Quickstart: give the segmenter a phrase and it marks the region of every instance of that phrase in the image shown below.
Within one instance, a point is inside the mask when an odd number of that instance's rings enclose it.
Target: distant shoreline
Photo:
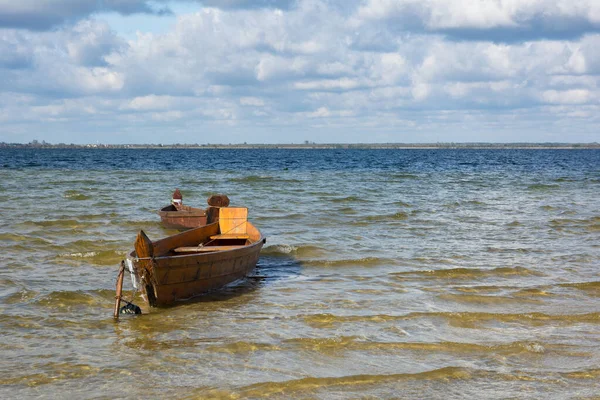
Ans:
[[[24,148],[45,149],[600,149],[600,143],[420,143],[416,144],[400,143],[389,143],[325,144],[312,143],[294,144],[176,144],[163,145],[159,144],[51,144],[44,142],[40,143],[35,141],[26,144],[18,143],[0,143],[0,148],[13,148],[20,149]]]

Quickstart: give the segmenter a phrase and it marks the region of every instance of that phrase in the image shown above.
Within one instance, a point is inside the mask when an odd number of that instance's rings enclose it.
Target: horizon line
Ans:
[[[305,141],[304,143],[271,143],[207,144],[188,143],[160,144],[147,143],[143,144],[113,144],[91,143],[84,144],[62,143],[55,144],[35,140],[28,143],[12,143],[0,142],[0,148],[25,148],[48,149],[68,148],[77,149],[520,149],[600,149],[600,143],[596,142],[584,143],[552,142],[448,142],[422,143],[398,143],[394,142],[380,143],[318,143]]]

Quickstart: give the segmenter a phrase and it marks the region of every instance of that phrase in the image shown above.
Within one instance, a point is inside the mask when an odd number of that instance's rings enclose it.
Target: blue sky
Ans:
[[[600,142],[600,0],[187,0],[183,1],[113,0],[0,0],[0,142],[46,141],[52,143],[300,143],[307,140],[319,143],[434,142]]]

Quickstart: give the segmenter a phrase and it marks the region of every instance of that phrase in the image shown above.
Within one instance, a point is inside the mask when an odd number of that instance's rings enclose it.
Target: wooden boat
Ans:
[[[171,204],[162,208],[158,213],[161,219],[161,222],[164,227],[170,229],[189,229],[199,227],[207,224],[207,213],[205,209],[196,208],[181,204]]]
[[[177,229],[182,230],[194,228],[201,226],[206,225],[208,220],[218,220],[218,208],[229,206],[229,198],[225,195],[213,195],[206,200],[210,208],[206,209],[196,208],[182,204],[182,196],[177,188],[173,194],[172,203],[158,211],[163,227],[170,229]],[[209,211],[215,213],[215,215],[208,216]],[[216,208],[211,209],[212,206]]]
[[[138,234],[133,251],[122,265],[119,277],[122,287],[122,274],[125,267],[129,270],[134,287],[142,292],[144,299],[152,306],[166,306],[217,289],[247,276],[256,266],[261,248],[266,240],[255,226],[247,221],[248,209],[239,207],[220,207],[220,217],[218,221],[152,242],[142,230]],[[120,295],[119,284],[117,284],[117,302],[114,316],[118,318]]]

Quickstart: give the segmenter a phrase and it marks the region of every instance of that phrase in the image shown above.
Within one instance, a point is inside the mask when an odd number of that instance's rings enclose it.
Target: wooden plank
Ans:
[[[247,233],[246,228],[247,219],[248,213],[248,209],[244,207],[225,207],[220,209],[219,214],[219,225],[221,234],[243,234]]]
[[[148,237],[143,230],[140,230],[136,238],[134,245],[136,252],[137,257],[144,258],[150,257],[154,256],[154,249],[152,241]]]
[[[219,239],[248,239],[251,237],[247,234],[240,234],[235,233],[231,234],[223,234],[210,236],[210,239],[214,240]]]
[[[199,243],[204,243],[212,235],[218,234],[218,224],[215,223],[201,227],[188,230],[176,235],[170,236],[153,243],[154,247],[154,256],[165,256],[173,249],[178,247],[195,246]]]
[[[197,247],[199,246],[191,247],[179,247],[174,249],[174,251],[179,253],[188,252],[207,252],[222,251],[236,249],[246,247],[245,245],[233,245],[231,246],[209,246]]]

